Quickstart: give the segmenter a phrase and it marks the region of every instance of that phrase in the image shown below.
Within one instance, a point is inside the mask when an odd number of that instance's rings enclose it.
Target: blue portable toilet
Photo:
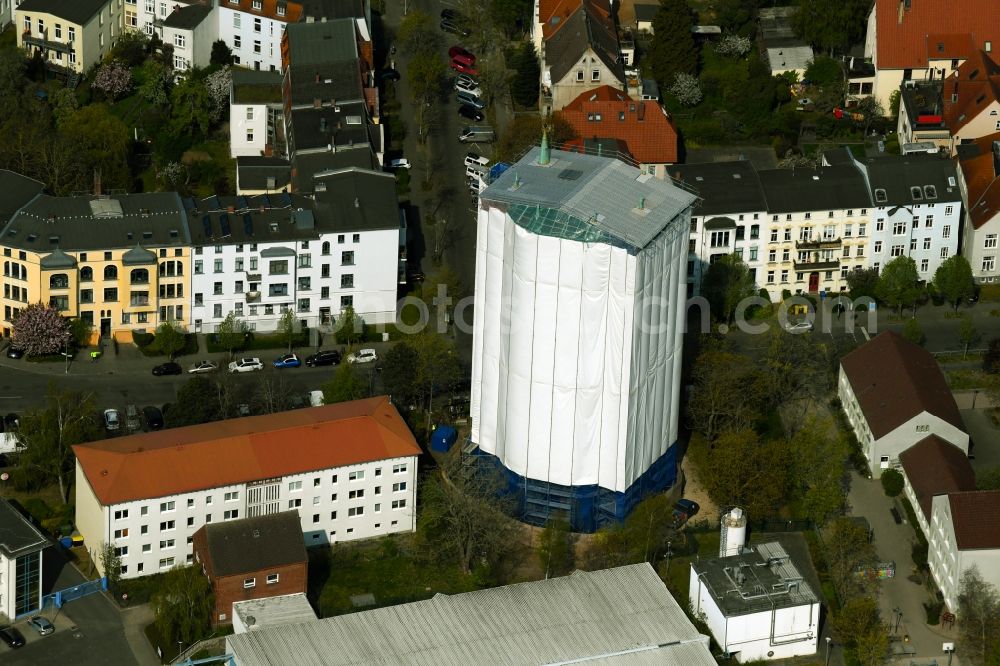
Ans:
[[[431,437],[431,451],[437,453],[447,453],[457,440],[458,434],[455,428],[451,426],[438,426],[433,433]]]

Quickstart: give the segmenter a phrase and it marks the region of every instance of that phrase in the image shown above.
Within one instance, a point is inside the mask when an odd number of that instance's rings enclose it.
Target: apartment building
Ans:
[[[237,68],[232,71],[232,82],[230,98],[230,157],[281,155],[285,153],[282,93],[282,75],[276,72],[248,70]]]
[[[252,330],[273,331],[285,311],[292,310],[303,326],[314,327],[328,322],[349,306],[368,323],[395,322],[397,289],[405,248],[405,225],[395,197],[395,181],[391,174],[351,168],[328,174],[314,199],[286,194],[210,198],[186,203],[192,222],[193,266],[191,282],[193,323],[195,332],[212,332],[231,311],[246,321]]]
[[[958,147],[959,171],[959,182],[968,215],[963,232],[962,251],[970,263],[975,282],[979,284],[995,283],[1000,281],[1000,264],[998,260],[998,239],[1000,235],[1000,133],[994,133]]]
[[[212,46],[217,38],[216,6],[209,4],[192,4],[190,5],[175,5],[173,10],[165,19],[154,21],[155,31],[163,43],[173,47],[173,69],[179,72],[210,66]]]
[[[18,48],[24,49],[30,59],[36,51],[40,53],[48,69],[58,73],[70,75],[83,73],[102,60],[122,31],[122,8],[119,2],[112,0],[23,0],[14,10]]]
[[[930,532],[927,536],[929,542],[928,563],[931,574],[938,585],[947,607],[953,612],[958,611],[962,573],[975,565],[985,583],[995,586],[1000,585],[1000,522],[997,518],[997,508],[1000,504],[1000,490],[982,490],[978,491],[956,492],[933,497]]]
[[[99,570],[101,544],[113,544],[120,558],[123,579],[158,573],[193,561],[194,534],[208,524],[297,510],[305,545],[320,545],[414,530],[418,444],[387,396],[146,433],[74,446],[76,461],[76,523]]]
[[[286,27],[299,21],[304,10],[300,3],[283,0],[218,0],[218,37],[228,45],[233,54],[234,63],[249,69],[273,71],[281,71],[282,65],[281,43]]]
[[[188,319],[190,240],[185,212],[177,193],[145,193],[111,197],[103,195],[59,197],[38,193],[42,185],[6,171],[0,181],[36,193],[4,222],[0,247],[3,257],[4,281],[2,303],[4,336],[8,336],[18,311],[29,303],[44,302],[68,317],[78,317],[92,324],[96,333],[129,342],[133,330],[152,330],[161,322],[174,321],[186,327]]]

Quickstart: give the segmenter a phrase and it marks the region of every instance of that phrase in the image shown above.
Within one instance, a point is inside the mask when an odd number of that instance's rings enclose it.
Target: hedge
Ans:
[[[245,337],[243,345],[234,349],[234,353],[246,351],[276,349],[287,349],[287,343],[277,333],[263,334],[248,332]],[[230,351],[218,344],[216,334],[210,334],[206,336],[207,349],[208,353],[227,353]],[[292,348],[309,346],[309,328],[304,328],[296,334],[292,344]]]
[[[158,347],[155,342],[155,335],[151,333],[132,333],[133,341],[143,355],[148,357],[161,356],[165,355]],[[194,355],[198,353],[199,347],[196,334],[188,333],[184,335],[185,342],[184,347],[174,356]]]

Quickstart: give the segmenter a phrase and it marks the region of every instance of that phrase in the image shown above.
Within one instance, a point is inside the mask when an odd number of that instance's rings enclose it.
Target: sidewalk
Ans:
[[[906,522],[897,525],[890,512],[890,500],[885,496],[879,481],[866,479],[852,471],[848,497],[852,515],[865,517],[874,532],[874,543],[879,561],[894,561],[896,565],[895,577],[881,581],[879,600],[882,616],[885,621],[894,623],[896,607],[902,611],[897,632],[894,625],[890,633],[900,637],[909,636],[909,643],[916,651],[913,656],[896,658],[897,663],[908,663],[913,660],[936,659],[939,664],[947,663],[948,656],[942,650],[943,643],[957,640],[957,630],[927,625],[923,603],[932,599],[923,586],[908,579],[914,569],[910,548],[915,539],[913,528]],[[953,666],[958,663],[957,657],[952,659]]]
[[[101,356],[96,362],[91,360],[90,353],[95,347],[82,348],[68,364],[64,361],[40,362],[29,361],[25,358],[17,359],[8,358],[5,351],[0,354],[0,368],[7,368],[36,374],[53,375],[92,375],[141,374],[150,374],[153,366],[167,361],[165,357],[145,357],[132,343],[120,343],[119,353],[115,354],[113,346],[106,344]]]
[[[136,659],[137,663],[141,666],[160,666],[161,662],[145,635],[144,628],[153,622],[154,615],[148,603],[120,610],[126,640]]]

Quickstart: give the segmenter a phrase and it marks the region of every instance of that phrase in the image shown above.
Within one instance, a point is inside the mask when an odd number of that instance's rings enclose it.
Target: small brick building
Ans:
[[[232,623],[232,606],[234,602],[307,592],[307,556],[298,513],[294,510],[273,514],[239,520],[207,524],[193,534],[194,561],[200,565],[211,583],[215,596],[215,610],[213,616],[213,625]]]

